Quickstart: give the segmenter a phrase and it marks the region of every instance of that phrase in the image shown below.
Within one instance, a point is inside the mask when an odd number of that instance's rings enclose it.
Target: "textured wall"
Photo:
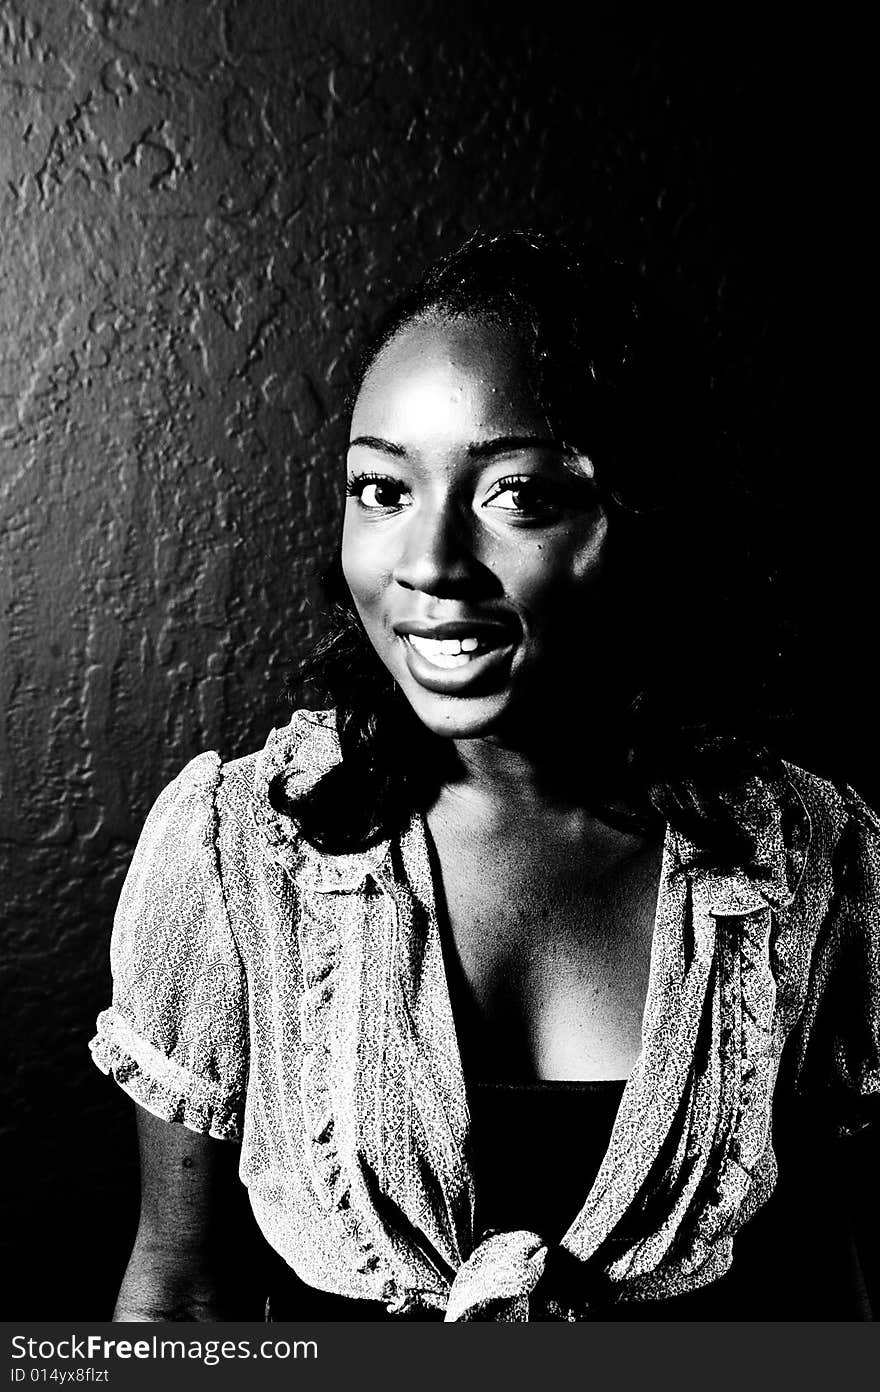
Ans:
[[[777,507],[794,477],[816,470],[823,420],[803,424],[805,318],[792,317],[792,292],[824,228],[802,167],[815,99],[802,96],[798,50],[748,33],[628,29],[608,6],[595,6],[579,31],[542,5],[540,24],[508,6],[183,0],[0,0],[0,849],[10,957],[11,1122],[17,1142],[6,1231],[27,1234],[15,1254],[19,1315],[98,1316],[107,1309],[134,1217],[108,1224],[104,1214],[132,1192],[131,1120],[123,1099],[89,1067],[84,1046],[108,988],[106,945],[114,902],[148,804],[186,758],[208,746],[233,756],[260,744],[277,714],[285,668],[312,632],[311,586],[333,538],[345,355],[392,280],[411,274],[478,224],[494,228],[521,222],[593,234],[600,243],[644,264],[670,299],[706,326],[738,408],[744,448]],[[807,609],[819,592],[802,563],[792,590]],[[786,521],[801,526],[803,503],[787,501]]]

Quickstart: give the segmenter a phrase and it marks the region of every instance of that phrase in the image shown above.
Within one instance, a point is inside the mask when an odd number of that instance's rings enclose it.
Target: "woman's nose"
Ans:
[[[473,587],[481,568],[473,549],[468,523],[453,508],[420,508],[409,522],[402,540],[403,544],[393,570],[393,579],[406,589],[417,590],[441,597],[452,597]]]

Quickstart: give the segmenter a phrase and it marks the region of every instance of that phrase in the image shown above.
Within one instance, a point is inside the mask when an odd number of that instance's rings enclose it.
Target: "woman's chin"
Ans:
[[[477,698],[468,698],[430,693],[422,689],[410,690],[404,692],[414,713],[424,727],[436,736],[451,739],[470,739],[487,738],[501,733],[508,704],[503,693]]]

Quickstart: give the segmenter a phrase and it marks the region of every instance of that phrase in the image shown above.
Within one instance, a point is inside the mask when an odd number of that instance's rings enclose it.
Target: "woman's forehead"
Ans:
[[[400,330],[378,354],[365,377],[353,411],[351,435],[378,435],[399,443],[465,434],[471,440],[494,432],[521,433],[546,424],[545,414],[530,383],[527,357],[521,337],[515,331],[489,321],[472,318],[436,319],[413,322]]]

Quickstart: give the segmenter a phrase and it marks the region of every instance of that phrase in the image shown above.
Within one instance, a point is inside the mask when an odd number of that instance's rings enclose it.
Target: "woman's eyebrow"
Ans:
[[[403,446],[375,436],[368,435],[357,437],[349,441],[348,448],[359,446],[365,447],[396,457],[404,457],[407,453]]]
[[[530,449],[549,449],[564,453],[568,452],[566,448],[559,440],[537,436],[503,436],[484,441],[474,442],[468,446],[468,455],[473,458],[489,458],[495,455]]]
[[[496,455],[531,449],[550,449],[562,453],[568,453],[567,447],[557,440],[547,437],[524,435],[499,436],[485,441],[472,442],[467,448],[468,456],[475,459],[491,458]],[[348,449],[358,446],[368,448],[393,457],[405,457],[408,453],[404,446],[373,435],[357,436],[349,441]]]

